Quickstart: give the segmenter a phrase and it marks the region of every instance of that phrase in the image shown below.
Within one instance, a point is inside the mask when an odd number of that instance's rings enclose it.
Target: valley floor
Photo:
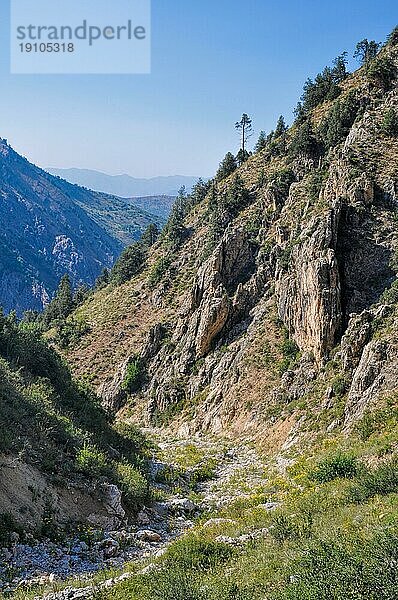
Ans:
[[[243,444],[234,446],[221,440],[200,437],[187,440],[181,439],[164,440],[159,440],[159,450],[151,463],[155,502],[138,514],[138,526],[104,534],[93,533],[74,537],[59,543],[47,541],[31,546],[16,543],[12,551],[3,550],[0,554],[0,583],[4,597],[23,598],[45,598],[49,600],[58,600],[93,597],[100,589],[108,589],[138,572],[149,572],[157,558],[163,555],[170,543],[187,531],[195,528],[195,523],[205,521],[205,526],[210,528],[219,526],[225,519],[210,518],[206,520],[205,516],[214,514],[237,500],[243,501],[262,491],[266,483],[264,463],[255,449]],[[232,544],[240,543],[224,535],[223,541]],[[270,503],[265,509],[274,509],[274,504]]]

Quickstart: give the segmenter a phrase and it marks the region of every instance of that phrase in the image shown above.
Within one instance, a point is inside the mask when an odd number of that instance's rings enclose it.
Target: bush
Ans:
[[[370,472],[365,473],[356,484],[352,486],[348,493],[348,497],[351,501],[358,502],[363,502],[377,495],[386,495],[398,491],[398,458],[395,457],[380,465]]]
[[[69,349],[77,345],[81,339],[83,337],[91,331],[90,326],[83,320],[78,320],[71,317],[69,320],[60,324],[57,329],[56,342],[60,348],[65,349]]]
[[[85,444],[82,449],[79,450],[76,457],[76,466],[79,471],[88,476],[94,478],[102,475],[106,475],[109,471],[107,456],[96,447],[88,444]]]
[[[19,526],[11,515],[7,513],[0,513],[0,546],[6,547],[9,544],[10,540],[9,534],[13,532],[18,532],[21,536],[23,533],[21,526]]]
[[[338,397],[342,397],[346,393],[348,388],[348,384],[346,378],[342,375],[338,375],[333,379],[332,384],[332,388],[334,395]]]
[[[310,479],[319,483],[324,483],[339,478],[353,478],[358,474],[359,468],[357,459],[351,455],[339,453],[334,456],[328,457],[319,462],[313,470],[309,474]]]
[[[288,169],[283,169],[277,172],[276,172],[272,180],[272,185],[279,193],[282,197],[287,198],[289,194],[290,187],[295,180],[295,176],[292,170]]]
[[[145,370],[144,368],[144,364],[140,356],[136,355],[137,356],[132,357],[131,362],[128,364],[125,376],[121,388],[129,394],[131,394],[139,390],[143,382]]]
[[[275,600],[397,600],[397,574],[396,567],[398,556],[398,536],[393,532],[382,532],[375,535],[369,540],[359,541],[342,539],[338,542],[330,542],[318,539],[311,542],[307,547],[303,548],[298,559],[291,564],[290,574],[287,578],[288,583],[271,598]]]
[[[118,463],[116,469],[116,476],[121,490],[125,495],[128,501],[135,504],[137,508],[143,503],[148,497],[149,492],[148,483],[142,474],[128,463]]]
[[[395,109],[391,108],[385,114],[382,123],[381,128],[383,133],[388,136],[394,137],[398,136],[398,113]]]
[[[148,280],[151,287],[155,287],[162,279],[166,272],[169,268],[171,264],[172,260],[170,256],[162,256],[156,261],[151,270],[149,276]]]
[[[397,70],[395,64],[391,59],[387,57],[382,56],[377,58],[370,63],[367,71],[367,75],[370,80],[376,85],[380,87],[386,91],[390,88],[393,81],[397,75]]]
[[[313,520],[312,512],[306,511],[296,515],[286,515],[282,513],[273,514],[271,520],[271,526],[270,531],[273,538],[280,542],[284,542],[285,540],[294,539],[308,538],[312,536]]]
[[[279,372],[283,373],[292,368],[296,361],[299,355],[299,348],[294,340],[290,339],[288,330],[284,326],[283,331],[283,340],[280,346],[280,350],[282,354],[283,358],[279,365]]]

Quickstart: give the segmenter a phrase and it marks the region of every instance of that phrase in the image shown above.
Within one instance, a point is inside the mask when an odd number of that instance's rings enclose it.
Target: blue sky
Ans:
[[[237,151],[239,141],[233,124],[244,111],[252,117],[256,135],[261,129],[270,130],[280,114],[284,114],[289,123],[306,77],[314,75],[342,51],[347,50],[351,56],[357,41],[365,37],[382,41],[398,22],[397,0],[335,0],[331,3],[316,1],[270,0],[152,0],[152,73],[148,75],[99,76],[95,75],[9,75],[9,15],[8,0],[0,0],[0,136],[8,139],[15,149],[40,166],[92,168],[113,174],[126,173],[138,177],[178,174],[209,176],[228,150]]]

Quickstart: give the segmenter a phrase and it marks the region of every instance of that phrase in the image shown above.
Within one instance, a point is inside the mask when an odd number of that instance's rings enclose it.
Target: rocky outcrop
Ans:
[[[347,330],[341,341],[341,348],[337,356],[341,363],[343,371],[349,379],[350,383],[345,409],[344,422],[346,428],[350,429],[363,415],[368,410],[376,405],[382,393],[395,390],[398,384],[397,368],[398,362],[394,348],[386,339],[373,338],[374,332],[393,312],[393,307],[386,305],[381,306],[364,311],[360,314],[351,315]]]
[[[290,265],[287,274],[278,268],[276,275],[276,292],[279,315],[302,350],[312,352],[318,362],[333,348],[340,332],[342,324],[341,301],[341,287],[338,262],[336,256],[337,231],[340,212],[339,203],[324,216],[314,218],[305,229],[291,251]]]

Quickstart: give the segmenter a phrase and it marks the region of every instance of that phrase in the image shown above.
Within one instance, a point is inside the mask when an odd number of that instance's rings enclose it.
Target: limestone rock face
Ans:
[[[387,358],[387,348],[384,342],[372,340],[365,347],[358,366],[355,371],[347,400],[345,411],[345,420],[346,424],[358,419],[363,415],[365,408],[369,406],[372,398],[376,397],[377,392],[381,389],[384,382],[383,366]]]
[[[342,326],[341,295],[341,287],[338,263],[335,251],[340,210],[337,205],[326,217],[314,219],[301,236],[302,242],[293,248],[291,258],[292,266],[287,274],[277,271],[276,293],[278,301],[278,311],[281,318],[302,350],[312,351],[319,362],[334,345]]]
[[[173,350],[172,355],[168,346],[162,347],[154,359],[149,365],[149,373],[151,377],[149,411],[162,410],[170,404],[178,404],[188,396],[193,397],[205,380],[211,378],[215,364],[210,361],[202,371],[196,384],[192,379],[190,389],[185,388],[184,379],[191,374],[197,361],[203,361],[211,352],[218,340],[231,329],[237,317],[242,318],[242,311],[247,314],[258,296],[259,286],[254,284],[252,274],[255,261],[255,253],[246,232],[239,227],[227,230],[221,242],[199,270],[185,305],[183,306],[171,340]],[[225,370],[221,369],[224,377]]]
[[[123,405],[127,397],[127,393],[123,388],[123,384],[129,364],[131,363],[132,357],[129,357],[120,365],[112,380],[104,382],[99,390],[99,394],[102,400],[102,403],[105,409],[110,412],[117,412]]]

